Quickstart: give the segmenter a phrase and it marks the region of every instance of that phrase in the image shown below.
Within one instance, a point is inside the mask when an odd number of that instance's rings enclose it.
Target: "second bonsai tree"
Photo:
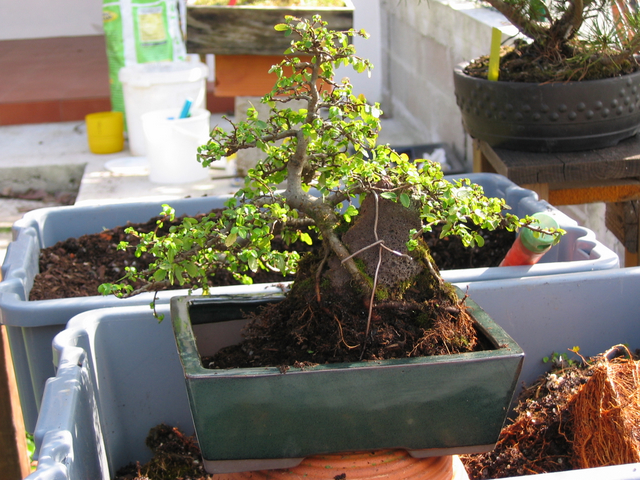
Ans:
[[[508,81],[531,82],[559,82],[589,80],[616,77],[637,71],[639,67],[637,56],[640,52],[640,15],[636,3],[619,0],[590,1],[586,0],[484,0],[501,13],[516,27],[526,40],[517,42],[514,48],[507,48],[500,62],[500,79]],[[466,72],[471,75],[487,78],[489,56],[470,64]]]

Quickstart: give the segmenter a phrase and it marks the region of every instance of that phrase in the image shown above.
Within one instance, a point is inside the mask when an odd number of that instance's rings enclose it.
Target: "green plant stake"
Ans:
[[[488,76],[488,80],[497,81],[499,77],[500,49],[501,41],[501,36],[502,34],[500,30],[494,27],[492,31],[490,55]]]

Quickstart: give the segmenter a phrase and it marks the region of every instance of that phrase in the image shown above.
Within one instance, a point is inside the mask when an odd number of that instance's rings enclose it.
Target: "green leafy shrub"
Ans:
[[[343,240],[343,233],[362,216],[361,206],[374,198],[376,207],[383,202],[391,202],[411,211],[417,221],[398,235],[403,245],[394,250],[385,244],[386,239],[377,239],[366,247],[414,262],[421,262],[442,283],[426,247],[420,240],[422,231],[429,231],[436,225],[443,226],[441,236],[456,235],[468,246],[484,243],[482,237],[469,228],[474,224],[490,230],[505,228],[512,230],[528,224],[530,219],[519,219],[508,213],[503,199],[487,198],[480,187],[466,180],[450,182],[445,179],[438,163],[427,160],[419,167],[386,145],[377,145],[381,112],[379,105],[370,105],[364,97],[354,94],[349,78],[335,79],[335,68],[341,65],[351,66],[356,73],[366,73],[373,67],[368,61],[357,56],[349,38],[356,36],[367,37],[365,31],[330,31],[319,16],[307,21],[289,17],[274,28],[293,38],[284,60],[270,69],[278,78],[273,90],[261,100],[272,108],[268,120],[259,120],[255,109],[250,109],[246,120],[231,124],[229,129],[214,128],[209,142],[199,148],[199,158],[204,166],[244,149],[257,148],[263,152],[263,160],[249,172],[244,184],[229,202],[221,217],[206,216],[200,220],[186,218],[180,226],[172,227],[169,236],[157,237],[154,232],[142,235],[138,251],[152,252],[158,260],[146,271],[127,270],[127,278],[149,280],[144,290],[156,290],[165,284],[181,284],[194,281],[207,292],[207,279],[214,269],[224,267],[248,283],[247,272],[263,268],[289,274],[297,269],[300,256],[296,251],[274,251],[271,242],[277,234],[287,242],[301,240],[311,244],[312,236],[318,238],[327,261],[319,262],[318,279],[330,258],[336,258],[363,298],[369,298],[378,286],[375,274],[356,261],[355,254]],[[102,293],[133,294],[132,289],[125,283],[101,286]],[[395,299],[403,296],[385,291],[380,297]],[[293,100],[303,103],[303,108],[291,109],[288,104]],[[376,222],[395,223],[397,218],[379,218]],[[402,279],[403,289],[410,288],[411,281]],[[172,218],[173,210],[166,205],[164,213]]]

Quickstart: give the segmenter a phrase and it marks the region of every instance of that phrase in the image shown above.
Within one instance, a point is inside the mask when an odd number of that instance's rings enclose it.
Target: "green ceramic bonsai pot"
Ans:
[[[172,321],[179,355],[183,366],[195,429],[207,471],[216,473],[293,467],[305,457],[316,454],[404,447],[415,457],[422,457],[486,451],[493,448],[506,418],[524,358],[522,349],[470,299],[466,300],[479,332],[492,347],[486,350],[462,354],[343,364],[320,365],[301,369],[291,368],[285,373],[274,367],[216,370],[203,368],[200,358],[240,340],[241,313],[257,309],[262,303],[282,300],[282,295],[245,296],[232,295],[217,297],[173,297],[171,307]]]

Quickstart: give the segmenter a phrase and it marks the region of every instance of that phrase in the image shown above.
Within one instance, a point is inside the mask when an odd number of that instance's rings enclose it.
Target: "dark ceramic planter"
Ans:
[[[590,81],[540,84],[533,83],[490,81],[469,76],[462,71],[467,64],[460,64],[454,70],[454,81],[456,100],[461,112],[465,130],[474,138],[485,141],[493,147],[534,152],[561,152],[586,150],[610,147],[640,131],[640,72],[616,78]]]
[[[214,473],[293,467],[309,455],[393,448],[407,449],[414,457],[422,457],[486,451],[494,447],[507,414],[522,366],[524,353],[516,343],[473,302],[466,300],[479,330],[493,347],[489,350],[464,354],[345,364],[321,365],[302,370],[293,368],[283,375],[277,368],[209,370],[202,367],[200,358],[237,341],[244,321],[238,320],[240,313],[268,301],[278,301],[283,298],[263,295],[248,297],[175,297],[171,303],[172,320],[179,354],[184,370],[188,395],[196,432],[207,470]]]

